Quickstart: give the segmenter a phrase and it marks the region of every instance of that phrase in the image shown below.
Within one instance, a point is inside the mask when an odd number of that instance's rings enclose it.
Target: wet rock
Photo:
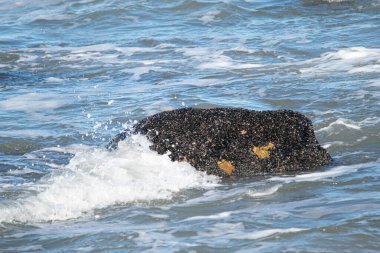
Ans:
[[[251,176],[261,174],[270,174],[288,172],[298,172],[311,170],[331,163],[331,158],[327,151],[321,147],[315,137],[311,121],[302,114],[289,110],[267,111],[255,111],[238,108],[224,108],[204,109],[187,108],[170,111],[162,112],[146,118],[138,122],[134,127],[133,132],[145,135],[152,143],[151,148],[161,154],[169,153],[170,158],[174,161],[188,162],[198,170],[223,177],[234,176]],[[114,137],[109,147],[116,147],[117,142],[126,138],[127,133],[122,133]]]

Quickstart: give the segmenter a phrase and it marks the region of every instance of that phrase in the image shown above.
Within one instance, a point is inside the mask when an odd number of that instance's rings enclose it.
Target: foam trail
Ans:
[[[378,163],[372,162],[370,163],[359,164],[351,165],[337,166],[330,170],[322,172],[318,172],[312,173],[307,174],[297,175],[293,177],[274,177],[270,178],[270,180],[275,181],[292,182],[311,181],[315,181],[324,180],[322,179],[337,177],[346,174],[354,172],[362,168],[370,167],[371,166]]]
[[[64,220],[79,217],[96,209],[116,204],[138,201],[147,201],[163,199],[168,200],[177,192],[184,189],[214,187],[219,182],[219,178],[197,171],[187,163],[172,162],[168,156],[160,155],[148,148],[150,144],[145,137],[136,135],[131,137],[127,142],[120,143],[119,151],[109,152],[102,148],[91,148],[83,145],[80,151],[75,146],[76,151],[75,155],[68,165],[62,167],[60,172],[42,180],[32,187],[37,190],[37,194],[18,200],[5,206],[0,206],[0,222],[37,222],[55,220]]]

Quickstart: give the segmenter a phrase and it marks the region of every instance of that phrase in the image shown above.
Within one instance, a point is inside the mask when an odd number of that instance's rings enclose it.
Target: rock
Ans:
[[[289,172],[299,172],[311,170],[331,163],[331,158],[327,151],[321,147],[315,137],[311,121],[302,114],[289,110],[267,111],[261,112],[238,108],[224,108],[204,109],[186,108],[170,111],[162,112],[146,118],[137,123],[132,132],[145,135],[152,143],[151,148],[161,154],[169,152],[169,157],[174,161],[181,161],[189,163],[198,170],[224,177],[232,176],[241,177],[252,176],[260,174],[269,174]],[[127,133],[123,132],[113,138],[113,141],[109,144],[109,148],[117,148],[117,142],[126,138]]]

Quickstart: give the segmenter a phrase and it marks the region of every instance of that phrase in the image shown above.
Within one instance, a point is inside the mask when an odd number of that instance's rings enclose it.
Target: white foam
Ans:
[[[332,3],[337,3],[346,2],[350,2],[353,0],[322,0],[323,2]]]
[[[53,77],[49,77],[44,80],[47,82],[52,83],[63,82],[64,80],[64,79]]]
[[[323,181],[324,179],[333,178],[343,175],[347,174],[352,173],[360,169],[369,167],[377,163],[372,163],[367,163],[351,165],[347,165],[337,166],[329,170],[321,172],[316,172],[312,173],[304,174],[288,177],[274,177],[270,178],[270,180],[275,181],[288,182],[286,183],[293,182],[314,181]]]
[[[42,174],[44,173],[38,170],[34,170],[29,168],[24,168],[22,169],[17,169],[8,171],[7,174],[14,175],[22,175],[31,173]]]
[[[138,67],[134,68],[129,68],[122,71],[126,73],[131,73],[132,75],[131,80],[140,80],[142,75],[146,74],[152,71],[157,71],[162,70],[161,67]]]
[[[33,20],[34,21],[40,20],[53,21],[60,21],[70,19],[72,19],[76,16],[69,14],[37,14],[41,12],[37,11],[39,12],[35,13],[37,15],[30,16]]]
[[[63,106],[67,103],[62,96],[58,96],[57,94],[53,94],[31,93],[26,94],[18,95],[5,100],[0,102],[0,109],[5,110],[12,110],[30,112],[42,111],[49,110],[53,110],[59,108]]]
[[[346,119],[342,118],[340,118],[335,121],[331,123],[327,126],[317,130],[314,132],[332,131],[335,126],[340,125],[345,127],[348,128],[356,130],[360,130],[361,128],[361,126],[355,124]]]
[[[162,52],[164,49],[157,47],[120,47],[116,45],[108,43],[96,44],[91,45],[74,47],[62,46],[50,46],[34,48],[24,49],[22,53],[18,52],[20,58],[16,61],[20,64],[26,64],[27,66],[36,68],[41,67],[41,62],[47,62],[51,60],[57,61],[58,60],[62,66],[73,68],[87,68],[91,66],[97,66],[101,64],[104,66],[115,66],[113,65],[123,66],[132,62],[145,64],[148,61],[133,61],[126,58],[137,53],[149,53]],[[48,82],[52,80],[48,78]]]
[[[328,149],[326,148],[330,148],[332,146],[342,146],[346,143],[342,141],[331,141],[333,142],[329,142],[323,145],[323,148]]]
[[[302,66],[308,66],[300,69],[300,73],[309,74],[329,72],[336,72],[359,73],[380,73],[380,48],[350,47],[351,48],[341,49],[337,51],[324,53],[320,57],[305,61],[299,64]]]
[[[367,126],[372,126],[376,125],[380,123],[380,117],[369,117],[360,122],[360,124]]]
[[[182,221],[202,220],[217,220],[227,218],[231,216],[234,212],[224,212],[220,213],[211,215],[203,216],[195,216],[188,218]]]
[[[225,85],[230,83],[232,81],[226,80],[217,79],[213,78],[197,79],[196,78],[192,79],[188,78],[190,79],[185,79],[178,81],[164,81],[159,84],[168,85],[176,85],[174,86],[182,85],[189,85],[199,87],[208,86],[221,85],[219,84]]]
[[[202,70],[213,69],[246,69],[262,67],[262,64],[250,63],[240,63],[234,60],[230,57],[223,54],[224,51],[213,50],[209,48],[183,48],[175,50],[181,53],[185,56],[192,58],[195,62],[194,64],[198,64],[197,68]]]
[[[230,57],[223,55],[216,55],[212,57],[211,57],[205,62],[198,65],[198,68],[201,69],[227,69],[232,67],[233,65],[232,59]]]
[[[240,47],[236,47],[232,49],[233,51],[246,53],[249,54],[253,54],[257,53],[257,51],[249,49],[244,46],[238,46]]]
[[[232,60],[231,58],[224,55],[220,55],[210,59],[208,62],[203,63],[198,66],[199,69],[243,69],[258,68],[263,66],[262,64],[248,63],[240,64]]]
[[[208,22],[210,22],[215,21],[216,17],[221,13],[221,11],[215,10],[214,11],[210,11],[206,13],[207,14],[198,19],[200,20],[207,23]]]
[[[225,55],[221,54],[217,54],[207,58],[205,62],[198,65],[197,68],[202,69],[241,69],[258,68],[264,66],[260,64],[246,63],[242,64],[236,62],[229,57]]]
[[[200,232],[197,234],[207,237],[217,238],[216,237],[220,238],[224,237],[225,238],[239,240],[257,240],[281,234],[295,233],[310,230],[307,228],[299,228],[295,227],[287,228],[275,228],[267,229],[259,231],[251,231],[247,230],[242,222],[234,223],[227,223],[219,222],[209,228],[207,232]]]
[[[255,240],[264,238],[269,237],[276,234],[280,234],[295,233],[308,230],[310,229],[300,228],[287,228],[285,229],[269,229],[255,232],[249,233],[245,233],[234,237],[234,239],[251,240]]]
[[[72,151],[76,150],[75,155],[68,165],[63,166],[48,178],[44,178],[33,186],[37,193],[23,199],[19,199],[10,205],[0,207],[0,222],[36,222],[54,220],[64,220],[79,217],[87,212],[91,214],[94,209],[101,208],[116,204],[138,201],[149,201],[163,199],[168,200],[172,198],[174,194],[184,189],[214,187],[219,182],[219,178],[197,171],[187,163],[172,162],[168,156],[160,155],[149,149],[150,143],[142,136],[133,136],[127,141],[120,144],[120,148],[112,153],[101,148],[93,148],[81,145],[66,149],[58,147],[51,150]]]
[[[349,73],[380,73],[380,64],[378,64],[376,65],[360,67],[356,67],[349,71]]]

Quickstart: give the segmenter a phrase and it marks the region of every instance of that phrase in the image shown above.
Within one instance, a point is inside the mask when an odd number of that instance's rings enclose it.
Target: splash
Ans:
[[[145,137],[136,135],[131,137],[127,142],[121,144],[118,150],[114,152],[109,152],[101,148],[93,148],[86,146],[74,147],[75,155],[68,165],[63,166],[55,173],[37,183],[33,188],[37,193],[16,201],[0,208],[0,222],[37,222],[72,219],[87,214],[92,213],[94,209],[104,208],[111,205],[129,203],[138,201],[169,200],[179,191],[192,188],[206,188],[216,186],[219,180],[217,177],[207,175],[196,170],[187,163],[172,162],[168,156],[162,156],[149,149],[150,144]],[[64,148],[55,148],[65,152],[71,151]]]

